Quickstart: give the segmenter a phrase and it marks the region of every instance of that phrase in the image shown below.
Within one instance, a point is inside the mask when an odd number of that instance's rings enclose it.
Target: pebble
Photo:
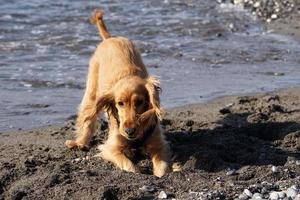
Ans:
[[[278,171],[278,167],[274,166],[272,166],[271,169],[273,173],[277,173]]]
[[[244,189],[243,193],[247,195],[248,197],[252,197],[254,195],[249,191],[251,190],[245,189]]]
[[[262,194],[258,193],[254,193],[252,197],[252,199],[262,199]]]
[[[277,19],[278,18],[277,14],[272,14],[271,17],[273,19]]]
[[[151,186],[147,186],[145,185],[140,188],[139,189],[146,192],[154,192],[155,190],[155,188]]]
[[[295,163],[298,167],[300,164],[300,160],[296,160]]]
[[[298,192],[299,192],[299,188],[295,185],[291,186],[291,188],[297,191]]]
[[[274,200],[278,200],[279,198],[279,196],[277,192],[271,192],[269,198],[269,199]]]
[[[285,192],[278,192],[278,195],[280,199],[283,199],[285,196],[286,198],[286,196]]]
[[[166,199],[167,197],[167,196],[166,192],[162,191],[161,191],[158,196],[159,199]]]
[[[246,194],[242,193],[244,194],[240,194],[238,198],[240,200],[247,200],[249,198]]]
[[[76,158],[72,160],[74,161],[73,162],[77,163],[81,161],[81,158]]]
[[[287,197],[295,198],[297,195],[298,191],[291,187],[292,188],[288,188],[286,192]]]
[[[236,174],[236,170],[234,169],[227,171],[226,174],[227,176],[231,176]]]

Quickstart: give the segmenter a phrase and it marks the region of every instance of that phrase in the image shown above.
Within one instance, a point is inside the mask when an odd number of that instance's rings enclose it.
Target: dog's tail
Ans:
[[[102,10],[95,10],[93,15],[90,19],[90,21],[92,24],[96,24],[98,28],[100,37],[104,40],[110,38],[111,36],[107,29],[103,19],[103,14],[104,14]]]

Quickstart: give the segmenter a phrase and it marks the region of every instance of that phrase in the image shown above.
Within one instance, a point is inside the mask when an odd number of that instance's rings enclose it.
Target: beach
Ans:
[[[105,140],[107,132],[107,125],[103,122],[92,140],[92,148],[87,152],[67,149],[64,145],[65,140],[73,138],[74,120],[68,120],[64,126],[53,126],[27,131],[18,131],[0,134],[0,185],[1,199],[157,199],[161,191],[165,192],[169,198],[182,199],[196,199],[201,197],[209,199],[231,199],[238,198],[246,188],[253,193],[261,193],[267,199],[272,191],[285,191],[291,186],[300,184],[300,96],[300,88],[293,88],[265,94],[251,94],[240,96],[231,96],[219,98],[204,104],[187,105],[167,112],[162,123],[168,141],[172,150],[172,161],[175,171],[161,178],[153,177],[149,159],[143,158],[139,161],[139,165],[145,174],[137,174],[120,171],[111,164],[95,156],[100,152],[95,148]]]

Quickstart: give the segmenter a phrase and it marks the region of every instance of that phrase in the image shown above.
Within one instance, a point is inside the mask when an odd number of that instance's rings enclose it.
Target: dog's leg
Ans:
[[[168,146],[166,142],[159,131],[155,133],[154,137],[153,137],[148,145],[147,150],[149,153],[150,154],[153,165],[153,174],[158,177],[161,177],[171,170],[169,168],[169,163],[170,157],[169,159],[170,154]]]
[[[132,162],[132,161],[127,158],[119,147],[113,146],[110,144],[103,144],[98,147],[99,150],[101,151],[100,156],[101,157],[105,160],[109,161],[113,163],[119,168],[122,170],[135,173],[139,172],[139,170]]]
[[[65,144],[69,148],[78,148],[84,150],[88,149],[90,140],[91,139],[96,128],[97,116],[97,94],[98,74],[99,66],[97,62],[92,58],[90,64],[87,81],[85,94],[80,105],[77,119],[76,124],[76,134],[77,136],[75,141],[71,140],[67,140]]]

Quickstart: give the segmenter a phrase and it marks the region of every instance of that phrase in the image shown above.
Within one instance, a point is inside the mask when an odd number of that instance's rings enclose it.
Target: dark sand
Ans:
[[[210,199],[231,199],[238,196],[246,188],[253,192],[260,192],[264,186],[268,191],[275,190],[279,191],[291,186],[300,184],[300,166],[296,164],[300,157],[300,88],[295,88],[269,94],[264,94],[218,98],[210,103],[186,106],[171,111],[166,114],[162,123],[173,153],[173,161],[182,167],[182,171],[171,173],[162,178],[158,178],[151,175],[151,164],[147,158],[139,162],[146,174],[135,174],[120,171],[111,164],[93,156],[97,153],[96,146],[104,141],[107,125],[102,124],[100,133],[95,134],[91,150],[87,152],[67,149],[64,145],[65,140],[73,137],[72,132],[74,121],[70,119],[64,127],[51,127],[29,131],[19,131],[0,134],[0,199],[123,199],[150,199],[157,198],[160,191],[165,191],[169,198],[184,199],[196,199],[203,195],[210,195]],[[150,186],[153,191],[149,192],[139,189],[145,186]],[[278,173],[274,173],[270,170],[273,165],[278,167]],[[238,170],[232,175],[225,174],[231,169]],[[266,181],[272,184],[261,183]]]

